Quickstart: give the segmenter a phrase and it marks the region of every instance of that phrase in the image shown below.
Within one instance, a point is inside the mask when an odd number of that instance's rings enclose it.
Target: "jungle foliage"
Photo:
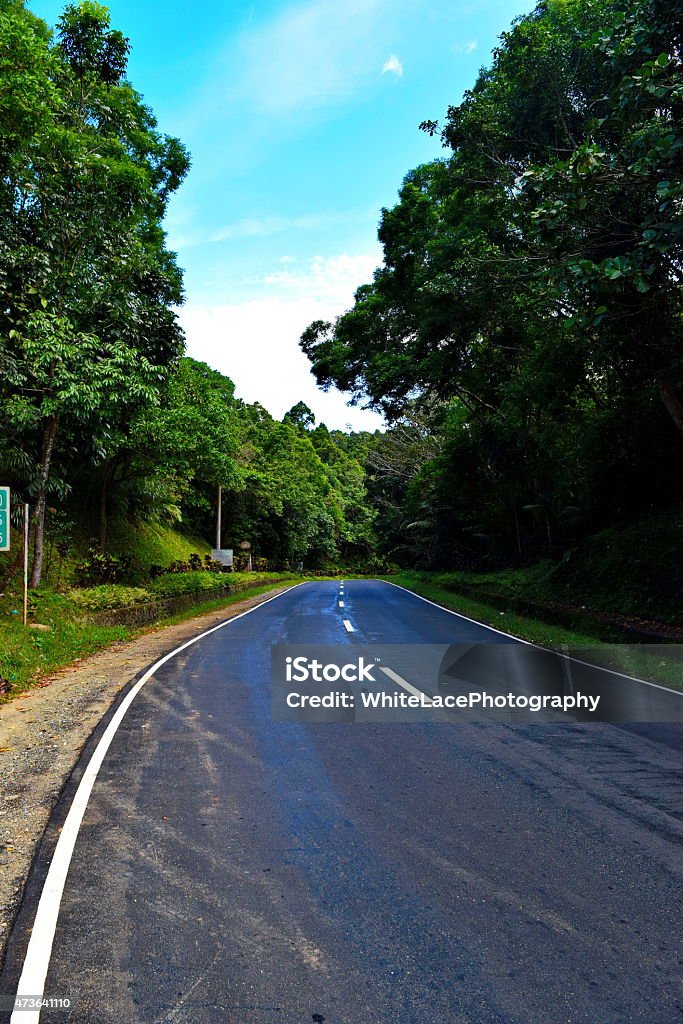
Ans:
[[[114,564],[123,579],[128,571],[115,552],[107,552],[111,521],[179,523],[183,529],[214,539],[217,487],[223,488],[223,546],[250,540],[255,555],[278,567],[305,560],[308,566],[369,560],[375,547],[374,512],[366,500],[364,468],[340,437],[314,425],[313,413],[300,403],[279,423],[258,405],[248,406],[235,398],[232,380],[184,355],[184,340],[173,309],[183,300],[181,271],[166,244],[162,224],[168,201],[189,170],[189,157],[180,141],[160,133],[155,118],[126,77],[129,41],[111,27],[108,9],[90,0],[67,6],[54,34],[18,0],[0,0],[0,479],[11,486],[14,500],[32,505],[32,588],[41,582],[45,551],[57,541],[65,556],[80,538],[81,553],[92,543],[87,559]],[[5,574],[17,565],[16,552],[2,564]]]
[[[313,323],[301,340],[321,387],[337,386],[387,415],[389,430],[374,434],[328,431],[300,401],[278,422],[263,407],[238,400],[231,379],[184,355],[184,341],[174,311],[183,298],[182,275],[162,229],[168,202],[190,169],[182,142],[165,135],[127,77],[128,40],[111,27],[107,9],[90,0],[67,6],[54,34],[18,0],[0,0],[0,479],[32,507],[32,587],[40,584],[45,550],[56,543],[104,558],[119,523],[171,523],[213,542],[217,488],[222,488],[223,547],[247,540],[272,569],[348,566],[378,571],[393,562],[423,568],[480,569],[561,556],[583,537],[632,518],[660,515],[683,498],[683,351],[681,340],[683,109],[682,0],[544,0],[503,35],[491,65],[441,123],[428,119],[421,127],[444,142],[445,155],[406,174],[395,206],[382,212],[379,234],[385,258],[371,282],[358,287],[354,306],[334,323]],[[14,554],[0,568],[11,574]]]
[[[385,259],[371,282],[357,289],[354,307],[333,323],[311,323],[301,341],[321,387],[339,386],[388,416],[395,425],[372,458],[375,468],[370,490],[386,508],[384,541],[402,562],[466,567],[559,554],[583,535],[647,510],[672,507],[683,495],[683,363],[681,281],[683,249],[683,4],[678,0],[542,0],[530,15],[517,19],[462,102],[449,108],[443,122],[424,121],[422,129],[441,138],[447,155],[406,174],[396,206],[383,210],[378,233]]]

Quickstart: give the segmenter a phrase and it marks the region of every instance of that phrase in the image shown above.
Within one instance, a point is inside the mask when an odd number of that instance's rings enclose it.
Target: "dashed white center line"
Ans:
[[[339,608],[343,608],[344,606],[344,601],[342,601],[340,600],[338,604],[339,604]]]
[[[348,633],[356,632],[353,626],[349,620],[347,619],[343,619],[343,624]]]
[[[425,697],[429,699],[428,695],[418,689],[404,679],[390,668],[381,666],[381,671],[396,683],[414,696],[421,698]]]

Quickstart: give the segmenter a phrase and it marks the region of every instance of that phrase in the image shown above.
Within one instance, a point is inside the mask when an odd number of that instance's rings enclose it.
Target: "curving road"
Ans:
[[[341,596],[336,582],[300,585],[208,635],[163,664],[137,694],[112,741],[88,801],[62,897],[44,994],[75,999],[72,1011],[42,1010],[40,1024],[310,1024],[672,1024],[683,1019],[680,986],[680,726],[630,726],[564,721],[548,724],[279,724],[272,721],[269,686],[271,644],[476,643],[507,638],[382,582],[348,581]],[[0,991],[15,992],[50,854],[103,724],[55,814],[12,937]]]

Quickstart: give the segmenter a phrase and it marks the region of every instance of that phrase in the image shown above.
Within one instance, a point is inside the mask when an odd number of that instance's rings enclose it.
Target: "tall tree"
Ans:
[[[40,583],[46,502],[63,428],[75,425],[92,436],[108,420],[142,403],[153,402],[165,372],[182,349],[182,337],[171,306],[182,300],[181,277],[173,256],[165,248],[161,223],[170,194],[177,188],[188,168],[188,158],[179,141],[159,134],[154,117],[125,79],[129,41],[111,28],[107,9],[89,0],[66,9],[59,23],[57,43],[50,45],[44,28],[18,4],[5,5],[2,37],[11,56],[29,53],[28,64],[3,61],[0,69],[12,84],[17,69],[28,85],[18,116],[7,114],[3,128],[12,148],[7,158],[1,214],[6,242],[1,253],[0,360],[11,369],[9,389],[10,427],[21,435],[21,446],[35,451],[37,471],[33,476],[35,508],[34,554],[31,585]],[[27,112],[38,115],[32,129]]]

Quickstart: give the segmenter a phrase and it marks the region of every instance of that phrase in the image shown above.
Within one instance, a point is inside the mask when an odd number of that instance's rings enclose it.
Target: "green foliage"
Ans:
[[[149,590],[139,587],[124,586],[119,584],[104,584],[83,589],[73,589],[69,591],[67,596],[76,608],[88,611],[96,611],[113,609],[125,607],[151,600],[152,598]]]
[[[172,254],[165,249],[161,224],[169,196],[187,172],[188,160],[178,141],[161,136],[151,113],[124,78],[129,42],[110,28],[107,9],[89,1],[65,8],[54,43],[44,25],[18,4],[4,4],[0,12],[0,123],[3,173],[0,188],[0,388],[5,424],[0,452],[0,467],[11,470],[13,487],[35,504],[35,547],[32,581],[36,586],[41,577],[46,503],[50,491],[65,493],[70,483],[69,457],[81,447],[95,447],[101,459],[117,430],[138,409],[159,402],[159,389],[169,365],[181,350],[182,338],[171,306],[182,300],[181,279]]]
[[[87,553],[84,559],[76,564],[74,568],[74,575],[76,583],[82,587],[103,584],[114,584],[128,578],[132,568],[132,559],[127,555],[114,555],[91,548]]]
[[[150,586],[150,591],[157,597],[167,597],[182,594],[197,593],[207,590],[214,590],[232,582],[232,576],[220,574],[205,570],[197,570],[178,573],[165,574],[154,581]]]
[[[188,535],[169,525],[156,522],[145,522],[137,518],[131,521],[116,515],[111,521],[110,536],[111,550],[121,555],[129,556],[133,564],[143,577],[149,574],[150,569],[153,565],[168,566],[173,560],[186,561],[194,551],[203,558],[209,553],[210,545],[203,539],[194,535]]]
[[[254,574],[237,572],[228,574],[222,574],[205,570],[188,571],[177,574],[166,574],[154,581],[149,588],[150,593],[157,598],[169,597],[184,594],[191,594],[214,590],[231,585],[240,584],[251,587],[257,578]],[[291,578],[291,573],[264,573],[260,578],[265,578],[272,583]]]
[[[236,547],[243,538],[253,543],[254,566],[363,558],[374,545],[373,513],[366,501],[363,466],[323,427],[313,432],[314,416],[301,402],[279,424],[260,408],[236,401],[231,380],[204,364],[182,356],[183,341],[173,309],[183,299],[181,274],[165,244],[163,221],[169,199],[186,175],[190,161],[180,141],[160,134],[154,117],[126,78],[129,41],[110,25],[108,9],[91,0],[67,5],[53,36],[20,2],[0,4],[0,410],[0,475],[33,509],[33,587],[41,580],[44,550],[53,553],[50,537],[44,542],[45,525],[63,518],[86,519],[98,545],[76,568],[79,581],[104,584],[125,575],[137,578],[151,565],[186,560],[192,548],[169,555],[150,535],[176,523],[207,538],[213,534],[217,487],[224,495],[224,544]],[[132,561],[122,569],[105,551],[123,544]]]
[[[663,508],[683,495],[683,478],[678,470],[683,429],[683,355],[681,350],[683,237],[680,177],[683,138],[682,3],[659,0],[544,2],[503,35],[492,62],[459,104],[449,108],[443,127],[430,120],[422,128],[440,135],[450,155],[407,173],[395,208],[383,211],[379,231],[385,257],[372,282],[357,289],[354,307],[333,323],[313,322],[300,339],[321,387],[335,385],[388,414],[395,425],[370,456],[370,492],[383,517],[382,551],[415,564],[473,568],[558,554],[590,530],[637,511],[646,501]],[[419,437],[422,429],[432,441],[430,452]]]
[[[34,595],[34,615],[36,620],[50,628],[43,630],[24,629],[20,614],[10,614],[21,607],[21,598],[13,599],[7,592],[0,602],[0,680],[4,680],[7,689],[0,697],[13,697],[27,688],[40,676],[130,635],[125,627],[106,627],[87,625],[79,620],[79,612],[66,596],[42,592]]]

